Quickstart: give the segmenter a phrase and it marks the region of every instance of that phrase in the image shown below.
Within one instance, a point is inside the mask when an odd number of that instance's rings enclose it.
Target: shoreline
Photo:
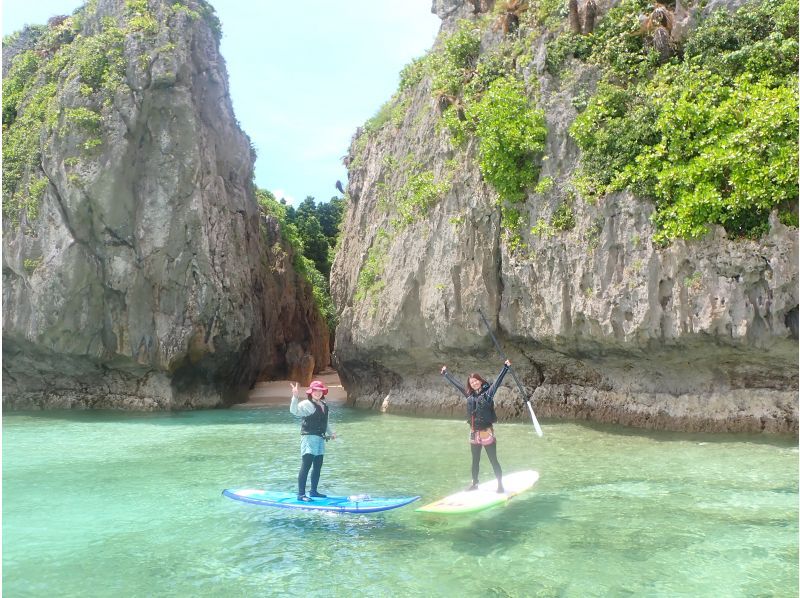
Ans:
[[[246,402],[230,405],[231,409],[265,408],[279,406],[288,406],[291,398],[291,381],[287,380],[258,381],[249,393]],[[336,405],[343,405],[347,399],[347,394],[343,387],[336,371],[328,368],[312,376],[314,380],[320,380],[330,389],[326,397],[326,402]],[[305,387],[300,387],[303,392]]]

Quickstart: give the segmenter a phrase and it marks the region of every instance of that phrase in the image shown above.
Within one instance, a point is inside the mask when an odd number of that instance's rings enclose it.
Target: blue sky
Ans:
[[[300,5],[286,0],[211,0],[224,29],[221,50],[227,66],[234,109],[241,126],[250,137],[258,153],[255,172],[256,184],[294,203],[312,195],[319,203],[339,194],[334,187],[336,179],[346,183],[347,172],[341,162],[356,128],[372,117],[397,88],[401,68],[432,47],[441,21],[431,13],[432,0],[307,0]],[[22,28],[26,24],[43,24],[53,15],[70,14],[84,3],[80,0],[2,0],[2,27],[4,36]]]

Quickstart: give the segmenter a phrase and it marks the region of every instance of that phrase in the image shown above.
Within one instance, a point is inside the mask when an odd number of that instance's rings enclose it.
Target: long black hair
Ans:
[[[482,387],[489,383],[479,374],[472,372],[468,377],[465,390],[467,395],[476,394],[476,391],[472,388],[470,384],[470,380],[474,378],[481,382]]]

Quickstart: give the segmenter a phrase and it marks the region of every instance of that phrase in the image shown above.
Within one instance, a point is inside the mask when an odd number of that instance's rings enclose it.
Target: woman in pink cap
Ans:
[[[290,407],[290,412],[294,415],[302,418],[301,427],[301,457],[302,461],[298,479],[298,500],[308,502],[314,497],[324,498],[327,496],[318,492],[318,484],[325,451],[325,440],[329,438],[335,439],[336,435],[331,429],[328,423],[329,409],[324,399],[328,392],[328,388],[320,381],[314,380],[306,391],[307,399],[300,401],[298,395],[299,383],[291,383],[292,395]],[[311,489],[309,495],[305,493],[306,483],[309,471],[311,471]]]

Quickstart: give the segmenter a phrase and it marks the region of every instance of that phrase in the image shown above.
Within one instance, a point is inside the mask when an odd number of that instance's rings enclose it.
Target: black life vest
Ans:
[[[478,393],[471,393],[467,400],[468,416],[468,420],[473,430],[483,430],[489,428],[497,419],[494,406],[493,397],[488,394],[492,386],[488,383],[485,383]]]
[[[309,400],[315,408],[315,412],[308,416],[302,418],[301,429],[301,435],[311,435],[324,436],[327,429],[328,417],[328,409],[326,403],[322,402],[321,405],[310,399]]]

